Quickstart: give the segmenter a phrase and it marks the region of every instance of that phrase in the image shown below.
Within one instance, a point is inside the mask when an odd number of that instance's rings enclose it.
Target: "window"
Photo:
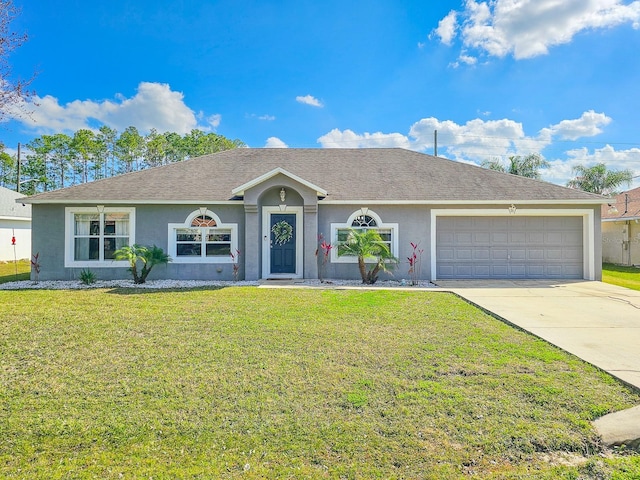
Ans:
[[[354,263],[358,261],[354,256],[346,255],[339,257],[337,252],[339,244],[346,242],[350,229],[363,230],[374,229],[378,232],[382,239],[389,247],[393,255],[397,257],[397,246],[398,242],[397,238],[398,224],[385,224],[375,212],[369,211],[363,214],[362,210],[358,210],[351,215],[345,224],[332,224],[332,242],[335,247],[331,251],[331,261],[339,263]]]
[[[66,208],[65,238],[66,238],[65,266],[71,267],[94,266],[120,266],[120,262],[114,261],[114,254],[116,250],[134,243],[133,236],[134,215],[135,210],[131,208],[103,208],[99,212],[97,207],[87,207],[83,208]]]
[[[205,213],[193,212],[187,219],[184,224],[169,224],[169,252],[175,263],[203,262],[216,263],[228,263],[232,261],[231,254],[237,247],[237,224],[221,224],[220,219],[213,213],[208,211]]]

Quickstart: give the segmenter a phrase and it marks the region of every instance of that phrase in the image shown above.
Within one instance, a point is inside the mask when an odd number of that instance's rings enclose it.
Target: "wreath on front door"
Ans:
[[[277,245],[282,245],[288,242],[292,238],[293,234],[293,227],[289,223],[283,220],[274,224],[271,230],[274,236],[274,240]]]

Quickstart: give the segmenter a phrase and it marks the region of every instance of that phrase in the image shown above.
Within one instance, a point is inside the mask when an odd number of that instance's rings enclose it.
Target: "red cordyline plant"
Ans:
[[[331,251],[333,247],[331,243],[327,243],[322,234],[319,234],[318,237],[319,246],[316,250],[316,256],[321,259],[319,267],[319,278],[321,282],[324,282],[324,275],[326,267],[329,257]]]
[[[417,285],[419,284],[421,264],[421,257],[424,250],[419,248],[419,243],[410,242],[412,249],[411,255],[407,257],[409,265],[409,270],[408,272],[411,278],[411,285]]]
[[[40,270],[41,267],[39,263],[39,252],[37,252],[37,253],[33,255],[30,263],[31,263],[32,270],[34,273],[34,279],[35,283],[38,283]]]
[[[234,281],[238,281],[239,271],[240,266],[239,265],[238,261],[240,256],[240,250],[236,248],[235,253],[230,251],[230,256],[232,260],[233,274]]]

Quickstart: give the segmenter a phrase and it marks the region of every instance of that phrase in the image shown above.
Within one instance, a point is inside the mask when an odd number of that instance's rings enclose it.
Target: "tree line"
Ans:
[[[27,195],[63,188],[121,174],[182,161],[194,157],[245,146],[244,142],[236,139],[232,140],[214,133],[208,133],[195,129],[183,136],[174,132],[160,133],[153,128],[148,135],[141,135],[135,126],[130,126],[120,133],[116,130],[107,126],[101,126],[97,132],[87,129],[80,129],[72,135],[61,133],[39,136],[25,145],[20,159],[15,155],[10,155],[2,149],[0,153],[0,185]]]

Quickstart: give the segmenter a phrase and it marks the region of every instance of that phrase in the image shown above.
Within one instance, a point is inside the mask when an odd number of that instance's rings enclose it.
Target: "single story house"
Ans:
[[[17,203],[17,199],[22,198],[24,195],[14,191],[0,186],[0,261],[12,261],[16,259],[30,259],[31,251],[31,205],[21,203]]]
[[[601,279],[601,204],[607,200],[601,196],[403,149],[263,149],[241,148],[23,198],[33,206],[33,252],[40,252],[41,279],[75,279],[83,269],[89,268],[101,279],[127,278],[126,262],[113,260],[113,251],[128,244],[157,245],[170,254],[173,262],[153,270],[150,278],[233,280],[234,261],[240,277],[247,280],[286,278],[318,278],[319,260],[316,253],[320,238],[337,245],[351,228],[376,228],[401,263],[394,273],[394,279],[408,278],[407,258],[412,252],[411,243],[418,244],[422,254],[421,278],[427,280],[468,278],[489,279]],[[324,268],[324,278],[357,279],[359,274],[355,257],[338,256],[334,247]]]
[[[603,262],[629,266],[634,265],[640,265],[640,186],[611,198],[602,207],[601,215],[602,221],[602,258]]]

